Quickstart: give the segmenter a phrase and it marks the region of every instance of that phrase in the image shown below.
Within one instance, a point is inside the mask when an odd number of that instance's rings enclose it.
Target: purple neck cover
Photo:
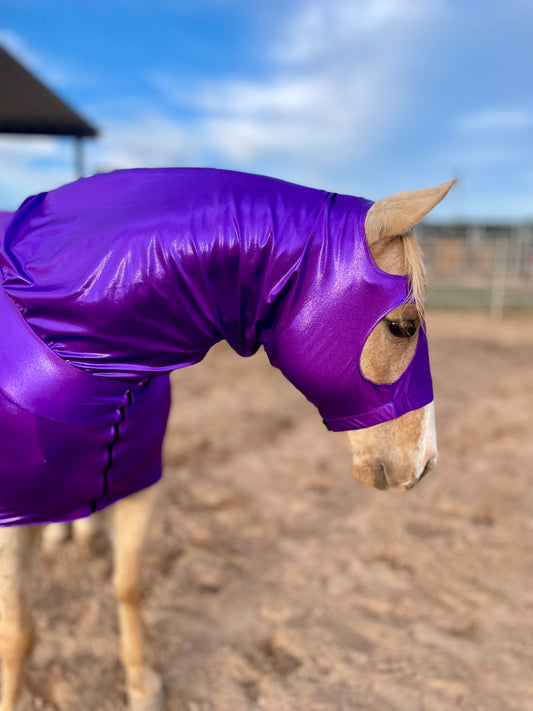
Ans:
[[[160,449],[168,411],[168,372],[200,361],[214,343],[225,339],[241,356],[253,355],[262,344],[270,360],[317,407],[329,429],[337,431],[370,427],[428,404],[433,399],[426,338],[421,329],[415,356],[402,376],[393,384],[374,384],[361,374],[360,359],[365,341],[377,322],[407,299],[407,278],[384,273],[373,263],[363,229],[371,201],[324,192],[260,176],[206,169],[127,170],[93,177],[27,199],[10,220],[0,214],[0,225],[8,222],[0,250],[0,320],[4,333],[0,355],[0,457],[0,523],[36,523],[80,517],[154,482],[160,475]]]

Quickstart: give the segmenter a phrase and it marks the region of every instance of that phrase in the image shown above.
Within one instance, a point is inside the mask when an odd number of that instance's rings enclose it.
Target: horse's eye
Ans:
[[[386,322],[389,330],[392,335],[397,338],[411,338],[417,333],[418,327],[418,323],[413,320],[393,320]]]

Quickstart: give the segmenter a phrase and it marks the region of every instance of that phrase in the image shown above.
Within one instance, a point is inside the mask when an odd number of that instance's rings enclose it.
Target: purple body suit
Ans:
[[[433,399],[425,334],[421,332],[413,361],[393,385],[377,385],[364,378],[359,367],[362,349],[371,329],[384,315],[407,300],[407,279],[379,271],[369,254],[363,227],[370,201],[298,186],[271,178],[209,169],[126,170],[90,178],[27,199],[13,216],[0,215],[0,265],[2,285],[0,292],[0,525],[65,521],[86,515],[155,482],[161,476],[161,447],[169,409],[169,371],[201,361],[213,344],[224,339],[242,356],[252,355],[262,344],[270,359],[319,410],[328,428],[338,431],[372,426],[428,404]]]

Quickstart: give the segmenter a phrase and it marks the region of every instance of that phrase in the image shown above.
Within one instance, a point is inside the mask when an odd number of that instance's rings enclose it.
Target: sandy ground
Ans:
[[[533,430],[533,330],[531,317],[510,317],[498,324],[479,314],[430,313],[430,343],[437,398],[440,460],[435,472],[406,496],[368,489],[352,479],[350,457],[336,437],[326,431],[314,409],[269,365],[263,353],[244,361],[223,346],[215,348],[205,362],[174,377],[174,406],[166,451],[166,473],[144,560],[145,614],[150,660],[164,677],[169,711],[451,711],[527,711],[533,708]],[[30,682],[41,709],[121,711],[126,708],[123,674],[117,658],[117,625],[111,585],[110,547],[102,533],[89,551],[68,542],[55,556],[40,555],[34,592],[39,640],[31,665]]]

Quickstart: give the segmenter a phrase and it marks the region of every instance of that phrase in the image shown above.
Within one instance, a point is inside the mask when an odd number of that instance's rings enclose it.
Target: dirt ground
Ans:
[[[499,324],[480,314],[434,313],[429,314],[429,336],[436,393],[440,456],[438,468],[418,487],[405,495],[375,491],[352,480],[350,457],[337,436],[327,432],[315,410],[268,363],[263,353],[245,361],[220,345],[203,363],[175,375],[174,403],[166,450],[166,470],[144,560],[145,614],[150,660],[164,678],[169,711],[521,711],[533,710],[533,332],[531,316],[509,317]],[[122,711],[125,707],[124,678],[117,656],[117,624],[110,582],[111,561],[109,544],[101,533],[90,551],[68,542],[55,556],[40,555],[34,592],[39,640],[31,665],[30,682],[41,709]]]

